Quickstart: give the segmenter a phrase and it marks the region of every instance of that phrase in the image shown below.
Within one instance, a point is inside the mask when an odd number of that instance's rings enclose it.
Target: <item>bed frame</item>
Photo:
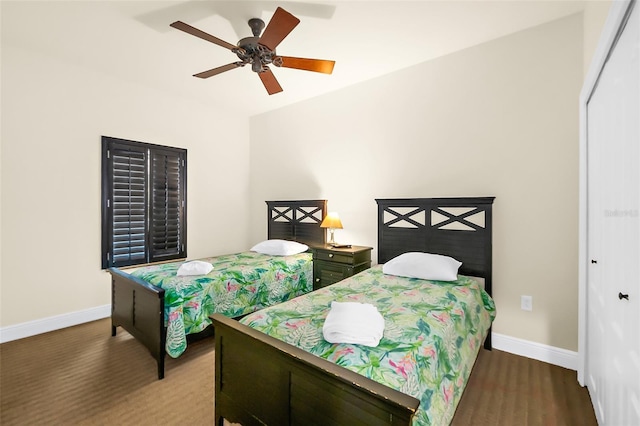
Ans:
[[[165,290],[115,268],[107,269],[112,278],[112,336],[116,336],[116,330],[119,325],[142,343],[157,361],[158,379],[164,379],[164,369],[166,333],[164,314]],[[326,213],[326,200],[297,200],[293,201],[267,201],[268,210],[267,215],[268,230],[267,235],[269,239],[280,239],[293,240],[309,245],[323,245],[326,241],[326,231],[319,226]],[[205,330],[201,335],[210,335],[211,331]]]
[[[213,318],[215,330],[215,423],[219,426],[226,420],[246,426],[257,424],[280,425],[411,425],[412,417],[419,405],[418,400],[244,325],[234,320],[215,314]],[[485,288],[491,295],[492,275],[492,206],[494,197],[470,198],[378,199],[378,263],[383,263],[400,254],[409,251],[423,251],[451,256],[463,262],[460,273],[484,278]],[[489,338],[484,347],[490,348]]]

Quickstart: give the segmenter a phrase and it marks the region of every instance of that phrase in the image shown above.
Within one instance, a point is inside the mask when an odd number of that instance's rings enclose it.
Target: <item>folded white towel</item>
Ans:
[[[210,263],[202,261],[196,260],[184,263],[179,267],[176,276],[205,275],[212,271],[213,267]]]
[[[328,315],[323,326],[323,335],[326,340],[331,343],[346,343],[359,344],[373,347],[377,346],[384,333],[384,319],[375,306],[356,302],[339,302],[333,301]]]

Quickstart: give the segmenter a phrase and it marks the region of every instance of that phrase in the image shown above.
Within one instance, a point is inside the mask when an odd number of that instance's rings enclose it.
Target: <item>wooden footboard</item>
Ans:
[[[365,377],[218,314],[212,316],[215,332],[215,421],[217,426],[223,426],[223,419],[247,426],[255,424],[284,425],[409,425],[419,403],[417,399],[387,387]]]
[[[112,277],[112,335],[116,336],[116,327],[121,326],[145,346],[156,360],[158,369],[158,378],[162,379],[164,375],[165,348],[166,332],[164,324],[164,290],[114,268],[109,268],[109,272]]]

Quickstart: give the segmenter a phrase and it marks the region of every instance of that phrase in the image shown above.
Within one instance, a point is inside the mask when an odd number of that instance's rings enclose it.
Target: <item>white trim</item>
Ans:
[[[588,326],[587,317],[588,244],[587,235],[588,220],[587,215],[587,166],[587,104],[596,86],[600,74],[604,66],[609,53],[613,46],[627,10],[631,6],[632,0],[612,1],[607,19],[604,25],[596,50],[594,54],[580,94],[579,103],[579,114],[580,120],[579,139],[579,223],[578,282],[579,286],[578,300],[579,304],[578,317],[578,357],[577,372],[580,385],[585,386],[586,365],[587,331]]]
[[[111,304],[101,306],[85,310],[41,319],[10,326],[0,328],[0,343],[3,343],[40,334],[73,326],[105,318],[110,317],[111,313]]]
[[[576,371],[578,363],[578,353],[564,349],[504,335],[496,333],[492,333],[492,346],[494,349],[537,360]]]

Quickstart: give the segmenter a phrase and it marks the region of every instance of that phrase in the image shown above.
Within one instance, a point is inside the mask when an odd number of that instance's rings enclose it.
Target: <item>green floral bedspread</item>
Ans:
[[[398,277],[383,274],[380,264],[348,279],[279,305],[256,312],[240,320],[240,322],[411,396],[420,400],[419,408],[413,420],[413,425],[449,425],[480,348],[496,313],[494,302],[477,282],[467,277],[459,276],[457,281],[451,283]],[[333,300],[344,302],[348,301],[374,304],[385,319],[384,336],[377,347],[348,344],[330,344],[323,338],[322,327]]]
[[[186,350],[187,342],[186,335],[203,331],[211,322],[209,317],[214,313],[220,313],[229,317],[238,317],[290,299],[312,290],[312,254],[306,253],[290,256],[272,256],[251,252],[244,252],[235,254],[199,259],[210,263],[215,267],[209,274],[196,276],[176,276],[176,272],[183,262],[176,262],[150,266],[137,269],[131,274],[165,290],[165,322],[167,329],[166,352],[175,359]]]

